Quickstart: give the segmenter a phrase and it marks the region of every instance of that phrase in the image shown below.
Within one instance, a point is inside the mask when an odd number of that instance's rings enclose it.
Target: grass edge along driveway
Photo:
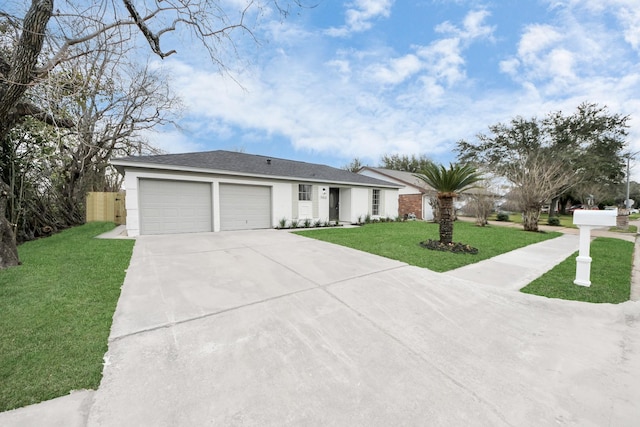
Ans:
[[[115,228],[113,223],[91,223],[72,228],[50,237],[28,242],[18,247],[23,265],[0,271],[0,384],[0,412],[61,396],[78,389],[96,389],[101,381],[104,356],[114,313],[134,245],[134,240],[95,239],[94,237]]]
[[[534,233],[508,227],[493,226],[479,227],[472,223],[457,221],[454,227],[453,241],[467,244],[479,249],[479,254],[463,254],[435,251],[422,248],[419,243],[428,239],[439,240],[438,224],[418,221],[375,223],[353,228],[337,228],[296,231],[296,234],[360,250],[438,272],[443,272],[471,264],[535,243],[560,236],[560,232]]]
[[[551,270],[521,289],[521,292],[547,297],[595,303],[610,303],[614,304],[628,301],[630,297],[631,279],[633,264],[634,243],[614,238],[598,237],[591,242],[590,255],[592,259],[590,279],[592,283],[590,287],[579,286],[574,284],[576,269],[576,258],[578,250]]]

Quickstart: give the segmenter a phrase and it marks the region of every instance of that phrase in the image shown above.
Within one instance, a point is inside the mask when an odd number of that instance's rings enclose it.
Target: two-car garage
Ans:
[[[220,230],[237,230],[267,228],[271,228],[271,188],[267,186],[245,185],[226,183],[215,185],[211,182],[170,180],[162,179],[140,178],[138,184],[138,191],[140,234],[162,234],[204,232],[214,231],[215,211],[219,214]],[[216,201],[220,205],[215,209]]]

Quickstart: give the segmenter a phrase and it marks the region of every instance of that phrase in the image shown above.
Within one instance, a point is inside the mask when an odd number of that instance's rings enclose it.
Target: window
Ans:
[[[299,184],[299,201],[311,201],[312,199],[311,195],[312,193],[312,185],[304,184]]]
[[[372,215],[379,215],[380,195],[380,190],[378,189],[373,189],[372,196]]]

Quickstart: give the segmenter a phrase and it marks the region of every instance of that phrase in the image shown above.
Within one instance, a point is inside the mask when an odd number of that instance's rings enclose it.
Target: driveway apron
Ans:
[[[94,396],[88,426],[305,426],[472,425],[479,426],[599,425],[636,426],[640,417],[640,302],[600,305],[547,299],[482,285],[350,249],[274,230],[138,237],[114,319],[102,382]]]

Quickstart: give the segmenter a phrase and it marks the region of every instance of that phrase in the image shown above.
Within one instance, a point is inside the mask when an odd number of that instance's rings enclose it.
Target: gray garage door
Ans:
[[[139,179],[140,234],[163,234],[201,232],[212,231],[212,192],[210,183],[149,179]]]
[[[271,228],[272,224],[271,219],[271,188],[263,186],[233,185],[231,184],[220,184],[220,216],[221,230],[235,230],[254,229]]]

